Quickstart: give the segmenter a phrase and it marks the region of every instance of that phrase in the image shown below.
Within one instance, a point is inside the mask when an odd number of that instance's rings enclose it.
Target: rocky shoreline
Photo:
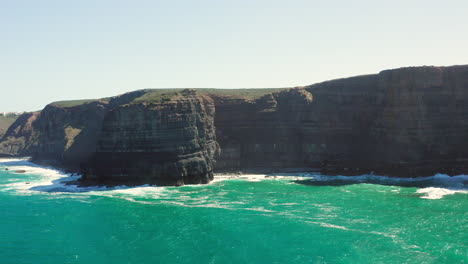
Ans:
[[[334,80],[308,86],[262,92],[258,89],[231,92],[211,89],[155,89],[141,90],[114,97],[82,102],[64,102],[48,104],[41,112],[25,113],[16,120],[0,140],[0,157],[31,156],[33,162],[50,165],[83,175],[82,184],[111,184],[124,183],[168,185],[201,184],[211,182],[214,173],[248,171],[268,171],[272,172],[310,170],[329,175],[354,175],[371,174],[401,177],[422,177],[441,173],[456,175],[468,172],[468,152],[465,144],[468,132],[468,65],[445,67],[411,67],[383,71],[377,74]]]

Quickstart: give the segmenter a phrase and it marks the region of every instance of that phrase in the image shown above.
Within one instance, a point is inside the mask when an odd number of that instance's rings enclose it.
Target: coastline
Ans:
[[[296,184],[318,186],[336,186],[354,184],[371,184],[406,187],[418,187],[417,193],[424,199],[439,199],[447,195],[458,193],[463,193],[468,194],[468,187],[465,182],[468,182],[468,175],[459,175],[451,176],[444,174],[436,174],[431,176],[410,178],[392,177],[368,174],[348,176],[340,175],[325,175],[315,172],[289,172],[267,173],[245,173],[247,172],[227,173],[214,173],[214,179],[210,182],[206,184],[191,184],[183,186],[202,186],[211,185],[230,180],[238,181],[259,182],[267,180],[285,180]],[[181,188],[176,186],[166,186],[146,184],[124,183],[121,182],[112,184],[97,183],[93,184],[80,181],[81,175],[74,173],[67,173],[59,169],[49,166],[45,166],[31,162],[27,157],[20,158],[4,158],[0,159],[0,164],[13,169],[24,169],[26,174],[36,174],[45,176],[43,180],[34,184],[29,182],[17,186],[19,190],[27,191],[76,193],[95,191],[108,191],[137,188]]]

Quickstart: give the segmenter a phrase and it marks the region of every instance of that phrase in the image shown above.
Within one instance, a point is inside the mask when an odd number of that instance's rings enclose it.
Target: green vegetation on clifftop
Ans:
[[[267,94],[277,92],[288,89],[290,88],[251,88],[253,89],[247,88],[228,89],[208,88],[198,88],[197,91],[203,93],[210,95],[221,96],[228,96],[245,98],[252,99],[256,99],[261,97]]]
[[[49,105],[60,107],[73,107],[99,101],[107,102],[121,98],[127,103],[158,103],[170,101],[172,97],[179,95],[181,91],[185,90],[185,88],[171,88],[169,89],[145,89],[127,93],[117,96],[98,99],[69,100],[53,102]],[[252,89],[248,88],[226,89],[210,88],[194,88],[197,92],[209,95],[252,99],[256,99],[270,93],[277,92],[288,89],[289,88],[256,88]],[[137,97],[133,96],[137,95]]]
[[[136,98],[131,102],[129,103],[158,103],[170,101],[172,97],[179,95],[179,93],[184,89],[151,89],[146,93],[141,96]]]
[[[49,105],[51,105],[59,107],[73,107],[86,104],[97,101],[106,101],[107,97],[106,99],[91,99],[75,100],[71,100],[54,102]]]

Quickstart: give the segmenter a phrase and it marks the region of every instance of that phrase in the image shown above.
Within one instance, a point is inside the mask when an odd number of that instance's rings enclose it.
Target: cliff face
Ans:
[[[221,157],[216,169],[223,170],[265,168],[314,168],[326,173],[346,175],[368,173],[407,177],[432,175],[438,172],[452,174],[467,172],[468,153],[463,144],[468,135],[468,66],[449,67],[413,67],[384,71],[379,74],[336,80],[271,94],[256,100],[244,100],[229,98],[216,98],[217,115],[215,121],[218,138],[222,151]]]
[[[80,167],[87,181],[95,183],[152,183],[166,185],[179,185],[189,183],[205,183],[211,181],[213,171],[266,170],[319,170],[324,173],[349,175],[368,173],[407,177],[432,175],[438,172],[452,174],[467,173],[468,155],[464,142],[468,135],[468,66],[447,67],[417,67],[388,70],[377,74],[330,81],[309,86],[264,93],[254,90],[248,92],[237,90],[231,94],[226,91],[202,90],[141,90],[105,100],[72,106],[49,105],[40,113],[25,114],[13,124],[0,142],[0,153],[12,155],[32,155],[35,161],[53,161],[75,170]]]
[[[222,149],[221,157],[217,164],[217,169],[222,170],[263,168],[261,169],[290,168],[321,168],[325,164],[338,161],[351,161],[353,155],[361,152],[360,144],[366,136],[373,114],[372,110],[375,106],[375,96],[372,91],[377,83],[376,75],[372,75],[329,82],[308,87],[295,88],[267,95],[255,100],[244,100],[228,98],[215,98],[217,112],[215,123],[217,130],[217,137]]]
[[[23,114],[9,127],[7,131],[3,136],[0,141],[0,154],[9,156],[26,155],[30,155],[34,150],[37,144],[37,134],[33,127],[34,123],[40,115],[40,112],[36,112],[32,113],[27,113]]]
[[[377,88],[378,115],[370,128],[370,138],[373,142],[373,149],[375,154],[372,158],[376,171],[393,174],[404,168],[407,174],[413,175],[420,174],[432,174],[436,172],[457,173],[466,172],[467,168],[468,154],[464,144],[468,135],[468,66],[455,66],[453,67],[430,67],[408,68],[384,71],[379,76],[379,82]]]
[[[107,110],[105,103],[99,101],[73,107],[60,107],[52,105],[48,105],[42,110],[39,118],[35,121],[34,127],[37,132],[38,130],[37,145],[32,154],[33,161],[54,165],[63,166],[71,170],[75,170],[79,168],[79,164],[87,160],[91,154],[95,152],[96,140],[101,128],[103,119]]]
[[[75,170],[79,168],[79,164],[89,158],[90,154],[95,152],[96,139],[101,127],[102,120],[106,111],[106,103],[94,102],[73,107],[59,107],[52,105],[46,106],[41,112],[27,113],[22,115],[17,120],[9,129],[0,143],[0,153],[16,156],[31,156],[33,161],[68,168],[66,169]]]
[[[191,183],[208,183],[213,177],[213,169],[214,159],[218,149],[213,122],[215,108],[211,98],[199,95],[194,90],[185,90],[180,94],[163,103],[139,103],[119,106],[108,113],[104,121],[101,134],[98,139],[97,150],[86,169],[85,174],[87,179],[99,182],[126,183],[148,183],[162,185],[181,185]]]
[[[219,151],[213,122],[215,113],[214,101],[209,97],[201,95],[192,90],[177,91],[171,90],[157,91],[141,90],[101,101],[82,102],[59,102],[48,105],[40,112],[22,115],[9,129],[0,143],[0,154],[15,156],[31,156],[34,162],[62,167],[70,171],[83,173],[84,179],[92,183],[115,184],[126,184],[149,183],[161,185],[181,185],[189,183],[208,183],[213,177],[213,167]]]

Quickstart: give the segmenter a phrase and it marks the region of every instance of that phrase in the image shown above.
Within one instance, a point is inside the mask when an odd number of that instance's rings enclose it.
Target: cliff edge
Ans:
[[[52,103],[40,112],[24,114],[13,123],[0,141],[0,153],[6,155],[30,155],[34,161],[51,164],[82,173],[84,182],[94,184],[140,184],[177,185],[209,182],[214,172],[227,172],[252,170],[279,171],[290,169],[320,171],[327,174],[355,175],[368,173],[404,177],[428,176],[436,173],[459,174],[468,172],[468,152],[464,144],[468,134],[468,65],[445,67],[410,67],[383,71],[378,74],[360,76],[330,81],[303,87],[276,89],[147,89],[105,99]]]

